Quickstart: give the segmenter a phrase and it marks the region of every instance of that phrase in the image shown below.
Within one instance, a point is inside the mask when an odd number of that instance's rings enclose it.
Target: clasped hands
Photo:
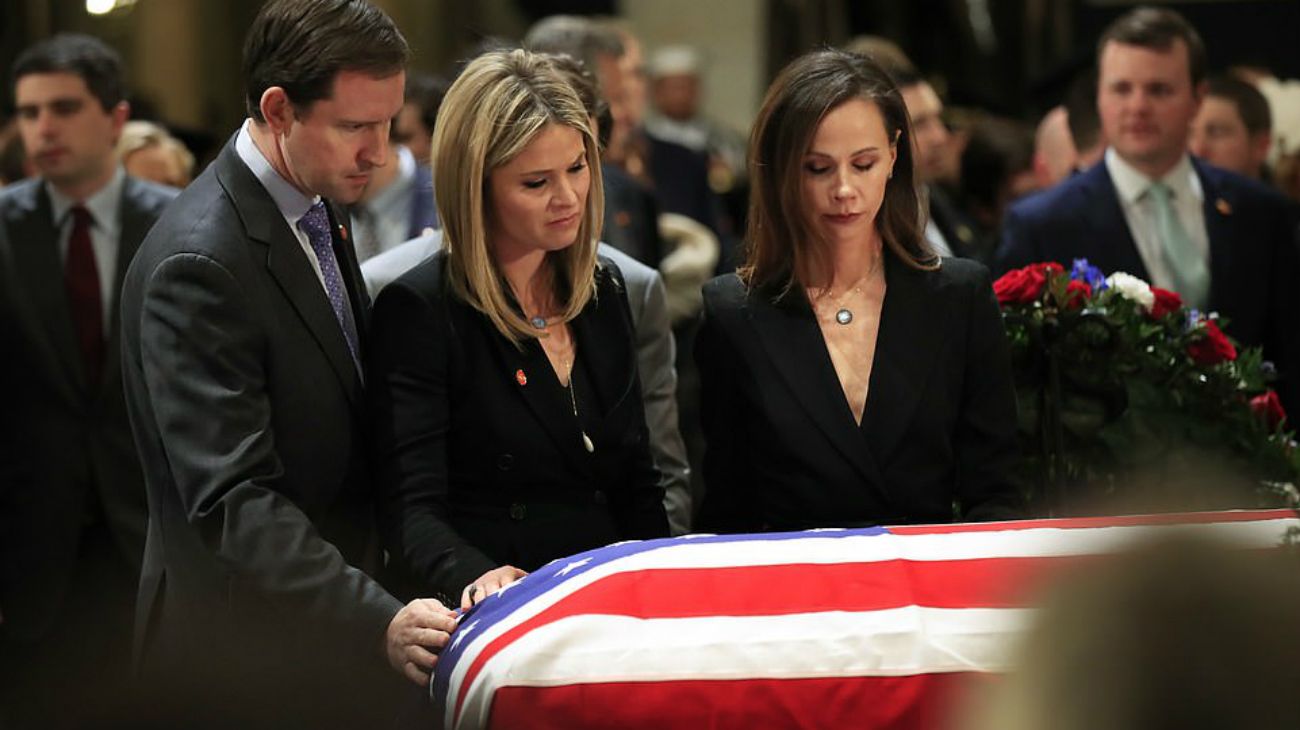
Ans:
[[[446,646],[457,625],[457,613],[435,599],[416,599],[404,606],[391,621],[385,635],[386,655],[391,666],[411,681],[421,686],[427,686],[439,651]],[[464,589],[461,598],[461,609],[466,610],[493,593],[525,576],[525,572],[512,566],[503,566],[487,572]]]

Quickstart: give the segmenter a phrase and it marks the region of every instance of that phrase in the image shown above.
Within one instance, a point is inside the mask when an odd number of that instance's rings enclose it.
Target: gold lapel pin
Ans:
[[[1216,210],[1223,215],[1231,215],[1232,211],[1231,205],[1224,198],[1217,198],[1215,204]]]
[[[344,241],[348,241],[348,234],[347,230],[345,226],[339,223],[339,228],[341,237]]]

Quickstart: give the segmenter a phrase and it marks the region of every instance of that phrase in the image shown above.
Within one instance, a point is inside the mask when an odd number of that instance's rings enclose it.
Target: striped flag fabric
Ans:
[[[689,536],[617,544],[555,561],[485,600],[464,616],[436,665],[429,691],[445,729],[458,730],[745,728],[884,728],[906,730],[936,727],[959,692],[1008,668],[1015,638],[1029,627],[1035,598],[1044,582],[1082,560],[1124,549],[1141,540],[1179,530],[1202,534],[1248,549],[1272,548],[1300,530],[1300,518],[1290,509],[992,523],[818,530],[794,533]]]

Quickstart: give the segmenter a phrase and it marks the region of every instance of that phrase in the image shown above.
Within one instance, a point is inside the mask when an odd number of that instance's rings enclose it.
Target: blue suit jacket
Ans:
[[[1283,197],[1259,183],[1193,159],[1192,163],[1205,192],[1204,213],[1210,246],[1211,289],[1209,307],[1229,320],[1226,331],[1244,346],[1263,346],[1265,356],[1275,362],[1281,375],[1278,389],[1290,413],[1300,406],[1300,296],[1300,247],[1297,210]],[[995,275],[1038,261],[1057,261],[1068,267],[1072,259],[1083,257],[1107,274],[1120,270],[1149,281],[1149,275],[1127,225],[1116,190],[1103,162],[1055,187],[1014,204],[1004,218],[1001,243],[994,259]]]

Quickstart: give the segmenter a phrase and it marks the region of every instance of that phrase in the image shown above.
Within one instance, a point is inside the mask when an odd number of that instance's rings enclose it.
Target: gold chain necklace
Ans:
[[[849,289],[833,302],[836,307],[834,319],[837,324],[844,326],[851,324],[855,317],[853,310],[843,305],[852,294],[861,293],[862,284],[871,279],[879,268],[883,257],[883,250],[877,253],[876,259],[868,271],[853,284],[852,288]],[[829,295],[829,288],[822,291],[822,296]]]
[[[573,366],[574,364],[572,360],[567,360],[563,362],[567,372],[567,388],[570,399],[574,417],[580,431],[583,445],[588,453],[594,453],[594,443],[585,431],[583,427],[580,419],[576,400],[575,387],[573,376]]]

